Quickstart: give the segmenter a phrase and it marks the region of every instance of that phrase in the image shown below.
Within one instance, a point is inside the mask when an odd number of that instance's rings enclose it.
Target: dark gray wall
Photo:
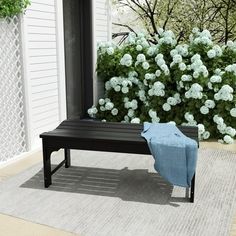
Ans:
[[[80,117],[83,118],[87,116],[87,109],[92,106],[93,100],[93,74],[92,69],[93,61],[92,57],[93,53],[92,48],[93,45],[92,40],[92,0],[63,0],[64,22],[65,53],[66,84],[67,112],[67,117],[70,118]]]

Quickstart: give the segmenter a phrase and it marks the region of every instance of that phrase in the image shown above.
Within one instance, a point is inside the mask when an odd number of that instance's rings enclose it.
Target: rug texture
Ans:
[[[82,151],[72,151],[72,167],[68,169],[62,168],[53,176],[53,184],[47,189],[43,189],[43,176],[41,163],[5,181],[0,184],[0,212],[9,215],[72,232],[77,233],[82,236],[188,236],[192,235],[207,236],[229,235],[231,225],[236,203],[236,154],[228,151],[209,149],[200,149],[197,165],[195,203],[189,203],[188,192],[185,188],[173,187],[160,177],[153,169],[153,157],[146,155],[138,155]],[[60,152],[51,157],[54,164],[58,163],[64,154]]]

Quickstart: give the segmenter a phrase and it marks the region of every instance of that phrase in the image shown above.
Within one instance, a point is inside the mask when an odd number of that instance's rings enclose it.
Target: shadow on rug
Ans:
[[[129,170],[127,167],[122,170],[85,167],[73,166],[69,168],[62,168],[53,175],[52,180],[52,185],[47,189],[44,188],[43,177],[43,169],[26,182],[19,187],[49,190],[67,192],[105,196],[122,198],[122,200],[148,203],[155,204],[170,204],[171,201],[180,202],[189,202],[189,190],[186,189],[186,197],[171,197],[173,189],[173,186],[166,181],[157,173],[149,173],[147,169],[145,170],[140,169],[136,170]]]

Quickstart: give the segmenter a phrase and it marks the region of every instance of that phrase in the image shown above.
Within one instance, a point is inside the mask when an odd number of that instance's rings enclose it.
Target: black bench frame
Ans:
[[[150,155],[150,151],[146,142],[141,136],[140,134],[142,130],[143,126],[138,124],[128,124],[107,122],[107,123],[102,122],[74,119],[76,120],[67,120],[62,122],[55,130],[41,134],[43,150],[44,185],[47,189],[52,183],[52,175],[61,167],[65,164],[65,168],[71,167],[70,149],[91,150],[96,151],[119,152],[123,153],[146,154]],[[51,171],[51,153],[60,149],[64,149],[64,160]],[[180,126],[179,129],[187,136],[194,139],[198,142],[198,131],[197,127],[192,127]],[[195,173],[191,181],[190,198],[190,202],[194,202],[195,182]]]

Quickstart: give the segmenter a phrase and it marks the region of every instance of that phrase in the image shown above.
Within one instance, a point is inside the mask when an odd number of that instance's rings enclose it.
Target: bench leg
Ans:
[[[195,175],[194,173],[191,183],[190,198],[190,202],[193,203],[194,202],[194,198],[195,186]]]
[[[65,168],[69,168],[71,166],[71,162],[70,149],[64,149],[65,161]]]
[[[51,166],[51,160],[50,158],[51,154],[51,150],[49,149],[45,143],[43,143],[43,157],[44,173],[44,182],[45,188],[47,188],[51,185],[52,181]]]

